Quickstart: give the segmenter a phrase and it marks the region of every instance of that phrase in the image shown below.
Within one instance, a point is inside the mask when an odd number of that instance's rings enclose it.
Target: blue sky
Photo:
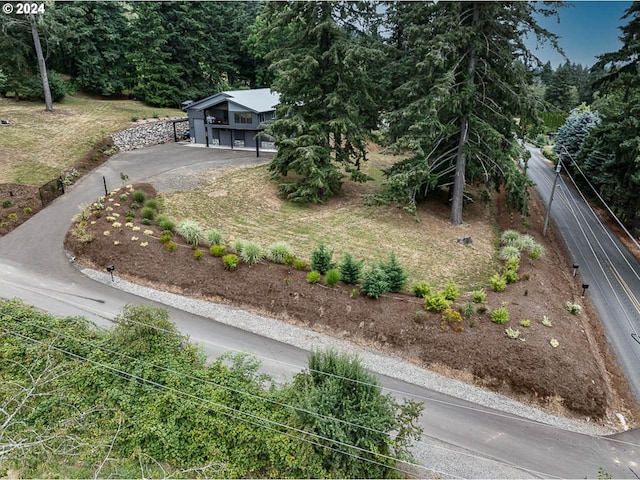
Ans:
[[[561,37],[559,42],[569,60],[573,63],[579,63],[586,67],[590,67],[596,61],[595,56],[601,54],[618,50],[622,44],[618,39],[621,33],[618,27],[627,23],[628,19],[624,21],[620,20],[626,9],[631,5],[632,1],[575,1],[559,10],[560,24],[556,18],[541,18],[538,24]],[[529,49],[545,63],[549,59],[554,68],[565,61],[560,55],[548,47],[538,50],[532,45]]]

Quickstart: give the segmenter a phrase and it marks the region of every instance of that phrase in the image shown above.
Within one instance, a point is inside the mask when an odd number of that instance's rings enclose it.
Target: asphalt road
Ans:
[[[425,431],[423,439],[414,449],[422,464],[436,470],[442,477],[491,478],[597,478],[600,466],[616,478],[634,478],[640,470],[640,439],[637,431],[606,437],[580,434],[525,419],[403,381],[382,376],[383,385],[400,397],[412,397],[425,402],[425,412],[421,420]],[[166,145],[118,155],[79,182],[65,195],[5,237],[0,238],[0,297],[18,297],[35,306],[59,315],[83,315],[107,327],[125,303],[150,303],[148,299],[142,298],[93,280],[81,274],[72,264],[62,251],[62,240],[79,205],[90,203],[104,193],[103,176],[110,190],[121,184],[120,172],[127,174],[131,183],[154,177],[158,181],[176,180],[191,171],[254,161],[248,153],[198,149],[177,145]],[[215,355],[230,349],[243,351],[259,356],[266,369],[278,377],[287,377],[305,367],[307,351],[220,323],[211,319],[163,305],[167,309],[181,332],[202,345],[208,354]]]
[[[578,271],[581,282],[589,286],[584,294],[589,296],[605,329],[607,341],[617,357],[636,396],[640,400],[640,266],[632,255],[599,219],[577,190],[568,176],[560,175],[552,204],[550,227],[560,234],[566,244],[571,257],[563,268],[571,269],[574,263],[579,265]],[[529,162],[528,176],[535,182],[543,199],[548,202],[556,174],[549,162],[544,160],[537,149],[528,147],[533,156]]]

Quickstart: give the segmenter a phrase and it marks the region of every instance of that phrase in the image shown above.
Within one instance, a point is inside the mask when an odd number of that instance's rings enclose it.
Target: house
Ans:
[[[279,95],[268,88],[257,89],[229,91],[224,91],[195,102],[185,102],[182,109],[187,112],[192,142],[210,147],[217,146],[232,148],[255,148],[257,152],[261,149],[275,149],[274,140],[267,137],[256,137],[264,128],[264,123],[274,118],[275,107],[279,102]]]

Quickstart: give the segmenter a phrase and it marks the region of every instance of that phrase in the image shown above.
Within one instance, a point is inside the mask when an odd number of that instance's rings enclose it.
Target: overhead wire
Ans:
[[[236,409],[223,404],[199,397],[191,393],[150,380],[106,364],[96,361],[54,345],[42,341],[3,327],[4,332],[38,344],[45,345],[66,355],[93,364],[122,378],[131,378],[156,388],[167,390],[195,401],[201,406],[208,408],[217,408],[220,413],[240,421],[245,421],[255,426],[269,430],[296,440],[304,442],[350,456],[353,458],[397,471],[409,475],[414,474],[407,470],[371,459],[334,447],[277,429],[275,426],[280,427],[302,435],[306,435],[336,445],[396,462],[402,462],[407,463],[413,467],[432,472],[447,474],[418,464],[409,463],[401,459],[369,450],[347,443],[288,425],[254,414]],[[269,426],[257,422],[259,420],[274,426]],[[239,415],[250,418],[239,418],[233,414]]]

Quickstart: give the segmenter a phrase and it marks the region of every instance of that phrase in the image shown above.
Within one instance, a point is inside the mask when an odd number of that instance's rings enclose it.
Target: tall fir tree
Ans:
[[[387,115],[394,131],[404,133],[397,143],[411,151],[411,157],[398,163],[386,170],[385,192],[375,197],[377,201],[396,202],[412,213],[416,213],[416,202],[439,186],[449,186],[451,203],[450,221],[454,224],[461,224],[466,182],[481,182],[490,187],[506,186],[509,200],[520,209],[526,210],[527,200],[526,180],[514,162],[523,155],[517,137],[522,137],[525,125],[536,122],[535,101],[528,87],[531,65],[535,60],[523,40],[524,33],[532,33],[541,40],[548,40],[556,46],[556,38],[536,23],[535,14],[552,15],[555,9],[526,2],[414,2],[403,10],[403,54],[400,61],[412,66],[411,73],[396,90],[399,108]]]
[[[276,109],[276,118],[266,131],[276,139],[278,150],[269,166],[273,178],[280,179],[291,173],[297,174],[294,180],[280,183],[281,193],[291,201],[321,203],[339,191],[346,171],[355,180],[365,180],[359,166],[365,161],[370,132],[377,122],[377,108],[374,98],[375,85],[372,79],[372,69],[380,51],[368,45],[368,26],[375,13],[374,5],[364,2],[270,2],[264,12],[262,38],[268,39],[274,33],[280,42],[267,56],[274,79],[272,88],[280,94],[280,102]]]

